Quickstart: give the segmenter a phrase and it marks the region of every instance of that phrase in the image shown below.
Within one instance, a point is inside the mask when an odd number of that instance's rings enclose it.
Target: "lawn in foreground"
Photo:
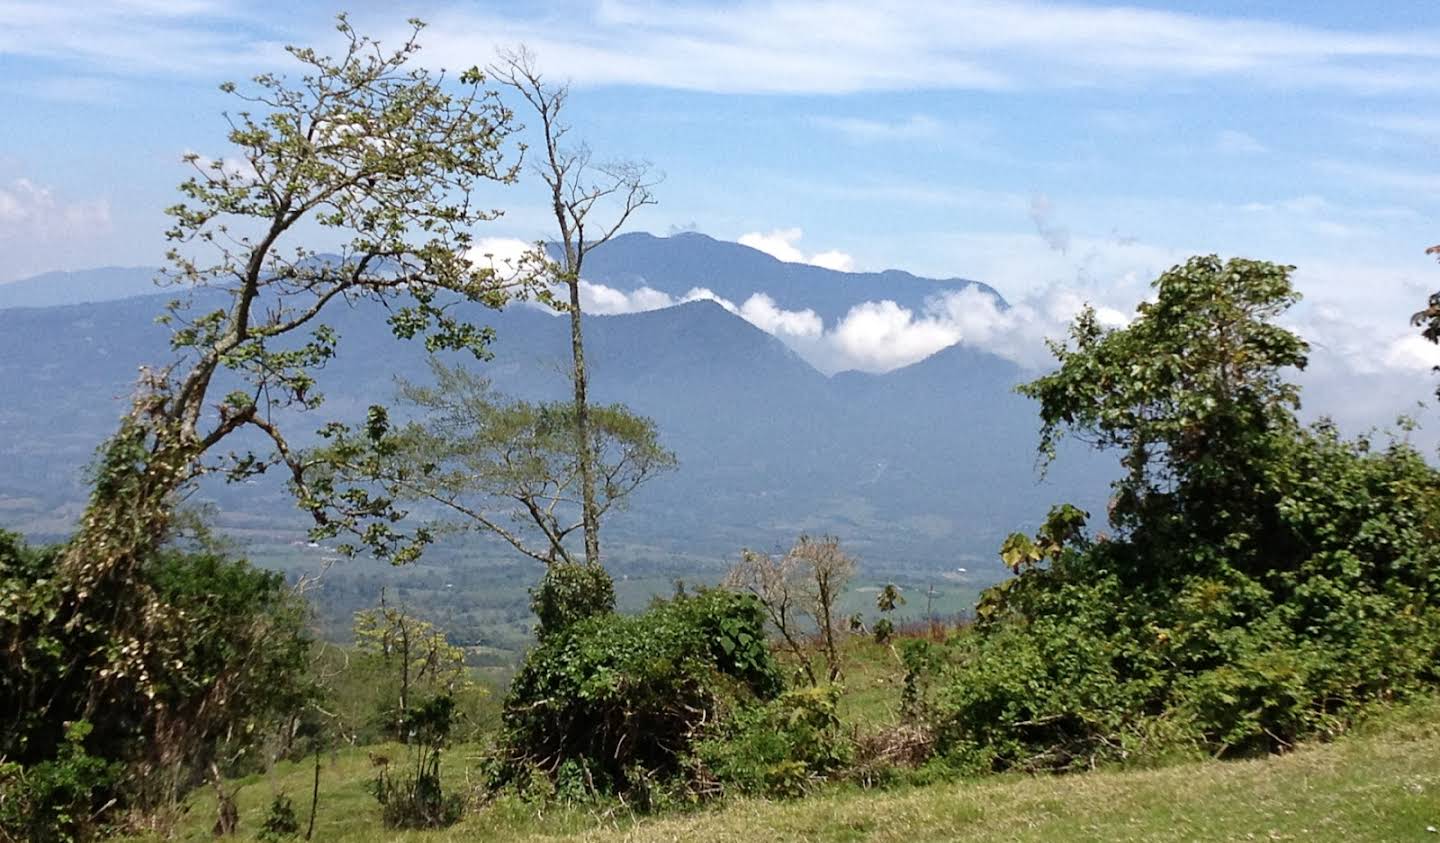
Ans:
[[[618,843],[625,841],[765,841],[1047,841],[1274,840],[1344,841],[1440,840],[1429,828],[1440,828],[1440,704],[1427,704],[1397,711],[1355,734],[1331,744],[1308,746],[1282,757],[1182,764],[1161,769],[1103,771],[1060,777],[1005,776],[887,792],[866,792],[838,789],[793,802],[738,800],[689,814],[637,819],[624,811],[547,808],[506,800],[474,811],[458,826],[439,832],[401,834],[381,828],[378,807],[364,786],[371,773],[367,750],[348,751],[325,763],[316,841],[454,841],[567,840]],[[253,837],[276,788],[290,793],[303,820],[308,810],[311,767],[294,763],[248,782],[240,791],[241,837]],[[214,800],[200,793],[181,828],[183,839],[208,840]],[[446,784],[463,788],[473,753],[462,748],[449,753]],[[401,757],[401,748],[391,747],[391,758]]]

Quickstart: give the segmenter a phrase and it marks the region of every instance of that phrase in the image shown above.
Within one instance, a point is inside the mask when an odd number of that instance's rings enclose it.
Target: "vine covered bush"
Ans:
[[[281,576],[214,553],[163,548],[149,556],[135,573],[137,581],[186,622],[185,635],[139,642],[127,636],[103,596],[79,603],[58,573],[60,548],[30,548],[12,534],[0,531],[0,640],[4,646],[0,685],[0,757],[8,761],[0,775],[0,831],[7,833],[36,817],[52,815],[59,839],[86,837],[123,809],[168,805],[202,780],[239,770],[281,720],[303,705],[309,694],[307,612]],[[87,678],[108,669],[106,652],[130,652],[136,674],[96,685]],[[134,686],[142,681],[152,694],[144,694]]]
[[[975,631],[953,642],[925,703],[945,753],[975,769],[1074,769],[1109,760],[1146,760],[1177,751],[1231,754],[1284,750],[1299,739],[1335,735],[1368,705],[1432,686],[1440,676],[1440,474],[1400,438],[1380,448],[1368,438],[1344,440],[1327,421],[1306,429],[1295,420],[1299,393],[1282,372],[1305,365],[1305,343],[1273,322],[1297,297],[1289,285],[1289,267],[1199,257],[1159,278],[1156,297],[1126,329],[1104,330],[1088,312],[1072,328],[1072,347],[1055,346],[1060,368],[1021,389],[1040,401],[1046,449],[1064,432],[1123,452],[1124,476],[1115,485],[1108,536],[1087,534],[1085,512],[1058,506],[1035,536],[1013,535],[1001,551],[1018,575],[981,597]]]
[[[527,658],[512,684],[505,706],[494,779],[497,785],[530,786],[535,777],[578,776],[595,793],[626,793],[680,773],[685,759],[702,729],[746,701],[771,699],[783,689],[780,674],[766,643],[763,611],[753,597],[715,590],[662,602],[639,616],[603,615],[582,620],[543,639]]]
[[[838,713],[839,685],[793,689],[766,703],[747,706],[713,730],[711,735],[697,744],[694,759],[697,783],[701,791],[748,793],[782,797],[801,797],[813,786],[847,767],[855,754],[850,738],[846,735]]]

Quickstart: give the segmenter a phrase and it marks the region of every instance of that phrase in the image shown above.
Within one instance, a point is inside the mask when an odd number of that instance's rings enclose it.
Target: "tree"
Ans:
[[[1224,545],[1226,536],[1248,535],[1264,529],[1264,504],[1255,495],[1266,486],[1256,475],[1270,449],[1295,431],[1299,389],[1285,379],[1285,370],[1305,367],[1307,343],[1273,321],[1300,298],[1289,282],[1293,268],[1253,260],[1196,257],[1164,273],[1155,283],[1157,300],[1140,304],[1134,322],[1122,329],[1102,329],[1092,309],[1083,310],[1070,329],[1070,344],[1051,343],[1059,368],[1018,389],[1040,403],[1042,456],[1053,459],[1056,441],[1068,434],[1098,447],[1122,449],[1125,475],[1116,485],[1111,507],[1111,523],[1123,533],[1143,526],[1201,531],[1195,536]],[[1157,517],[1167,510],[1177,518]]]
[[[887,643],[895,631],[894,623],[886,616],[907,602],[900,590],[894,583],[887,583],[876,595],[876,608],[883,616],[876,622],[873,632],[874,637],[877,643]]]
[[[336,353],[338,336],[318,319],[334,303],[374,302],[391,308],[391,326],[398,337],[424,336],[428,347],[483,352],[490,334],[456,317],[455,306],[468,301],[494,306],[528,290],[527,279],[507,277],[470,259],[473,227],[499,213],[473,205],[470,191],[481,183],[514,181],[515,169],[506,163],[512,116],[472,69],[452,83],[410,65],[421,23],[393,50],[357,34],[342,15],[337,26],[347,46],[340,58],[325,57],[308,47],[287,48],[304,72],[298,80],[262,73],[246,92],[228,82],[221,89],[240,98],[241,110],[227,116],[234,155],[214,159],[187,155],[195,173],[179,187],[184,199],[171,208],[169,267],[162,279],[184,291],[166,310],[176,360],[142,373],[131,408],[96,458],[91,496],[74,535],[57,560],[56,602],[46,608],[67,629],[84,631],[70,643],[90,649],[65,659],[88,697],[75,716],[142,703],[133,722],[137,734],[183,725],[163,702],[168,665],[184,650],[192,622],[141,573],[173,531],[176,504],[206,474],[241,480],[279,464],[288,468],[302,506],[316,516],[321,534],[364,528],[382,534],[397,511],[387,502],[333,487],[307,485],[300,460],[275,420],[282,411],[314,409],[321,401],[312,372]],[[7,652],[23,651],[24,624],[5,627]],[[332,254],[301,242],[319,235]],[[257,438],[268,445],[259,451],[246,450]],[[72,714],[55,710],[56,723]]]
[[[1440,474],[1400,436],[1381,447],[1367,437],[1346,441],[1327,420],[1305,429],[1295,419],[1299,391],[1286,377],[1305,363],[1306,343],[1276,323],[1298,296],[1290,285],[1290,267],[1207,256],[1174,267],[1155,280],[1155,302],[1141,305],[1129,326],[1103,331],[1088,310],[1076,320],[1069,345],[1054,345],[1060,368],[1021,388],[1040,402],[1044,454],[1067,432],[1120,453],[1125,473],[1114,485],[1110,537],[1090,537],[1084,511],[1057,505],[1035,535],[1014,534],[1000,549],[1016,576],[982,594],[974,633],[954,640],[934,712],[941,749],[978,768],[1081,769],[1106,759],[1158,756],[1176,747],[1222,754],[1286,749],[1302,738],[1340,733],[1374,701],[1433,691],[1440,648],[1440,542]]]
[[[584,527],[582,491],[585,455],[576,446],[580,415],[572,402],[519,402],[494,393],[488,381],[463,368],[434,363],[435,385],[402,384],[401,396],[407,405],[421,411],[419,420],[392,430],[382,409],[373,409],[371,423],[361,430],[332,425],[329,445],[314,461],[345,483],[377,483],[387,498],[427,504],[449,516],[422,530],[422,541],[439,530],[469,526],[495,534],[523,554],[550,567],[577,562],[566,540]],[[675,466],[675,456],[659,444],[655,423],[618,405],[590,406],[587,447],[600,487],[592,501],[597,517],[624,506],[630,494],[654,476]]]
[[[404,728],[417,688],[423,688],[428,696],[452,696],[468,683],[463,649],[449,643],[444,632],[428,622],[414,616],[403,606],[391,606],[382,595],[381,606],[356,613],[353,629],[356,651],[379,662],[386,682],[394,682],[395,702],[386,713],[396,739],[409,742]]]
[[[835,635],[839,619],[836,614],[838,601],[855,570],[855,560],[841,549],[837,538],[830,536],[817,539],[802,534],[787,553],[779,557],[743,549],[741,559],[727,575],[726,584],[731,588],[750,593],[757,598],[772,624],[797,660],[803,673],[812,685],[819,683],[802,638],[806,621],[816,627],[827,668],[827,681],[834,682],[841,676],[841,659]]]
[[[553,259],[543,242],[535,253],[552,283],[565,288],[567,297],[562,307],[570,316],[575,449],[578,460],[586,564],[600,565],[599,526],[602,509],[596,491],[598,478],[592,451],[591,412],[588,402],[588,377],[584,355],[580,287],[585,259],[595,249],[611,239],[639,208],[655,203],[652,190],[658,182],[643,162],[596,163],[589,148],[583,144],[568,149],[561,144],[571,128],[563,122],[562,112],[569,96],[568,86],[546,85],[531,53],[524,49],[503,53],[490,72],[500,82],[518,93],[539,120],[540,151],[535,169],[548,188],[551,207],[558,229],[559,260]],[[610,219],[597,222],[593,217],[610,209]]]

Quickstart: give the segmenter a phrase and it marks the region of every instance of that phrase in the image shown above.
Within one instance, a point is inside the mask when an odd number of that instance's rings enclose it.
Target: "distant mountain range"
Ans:
[[[1068,453],[1041,483],[1035,468],[1037,420],[1033,405],[1012,391],[1025,374],[1007,360],[960,344],[913,365],[884,374],[822,375],[783,344],[713,302],[699,301],[660,310],[587,319],[587,347],[596,401],[621,401],[656,420],[681,469],[650,484],[609,527],[613,542],[658,553],[717,558],[745,547],[786,545],[800,531],[836,533],[867,563],[889,569],[984,570],[998,578],[995,550],[1007,532],[1035,524],[1059,500],[1098,508],[1114,469],[1091,453]],[[42,537],[66,533],[84,499],[83,467],[102,438],[112,430],[139,364],[169,360],[167,332],[152,321],[169,296],[147,289],[152,270],[107,270],[52,274],[0,286],[0,511],[0,524]],[[620,290],[646,286],[678,296],[699,285],[729,299],[764,291],[787,309],[811,308],[829,320],[865,300],[890,299],[912,308],[934,294],[976,282],[929,280],[898,272],[856,274],[782,262],[743,246],[684,233],[667,238],[627,234],[593,253],[586,276]],[[369,404],[393,401],[395,377],[423,379],[428,375],[423,349],[391,338],[382,314],[366,309],[337,309],[327,320],[341,333],[340,354],[319,376],[328,402],[311,417],[291,420],[291,430],[312,430],[328,418],[356,419]],[[495,329],[494,359],[479,366],[501,391],[528,398],[565,397],[566,328],[562,320],[528,305],[475,315]],[[277,481],[254,487],[206,487],[201,495],[218,503],[221,525],[248,533],[294,534],[303,524]]]

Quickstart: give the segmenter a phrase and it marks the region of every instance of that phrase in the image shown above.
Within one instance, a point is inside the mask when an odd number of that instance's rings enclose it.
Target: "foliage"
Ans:
[[[356,613],[353,630],[357,655],[375,665],[385,694],[378,715],[390,727],[385,731],[394,739],[405,740],[407,719],[413,698],[423,696],[444,695],[450,699],[469,690],[471,685],[464,661],[464,651],[448,642],[444,633],[429,622],[413,616],[406,608],[389,605],[383,597],[380,607]]]
[[[746,706],[696,745],[693,759],[701,772],[697,779],[711,780],[724,791],[786,797],[800,797],[816,783],[845,768],[854,753],[836,710],[841,691],[838,685],[790,690],[768,703]]]
[[[100,830],[103,825],[96,820],[105,814],[105,804],[122,771],[120,764],[87,754],[84,744],[92,725],[82,720],[68,725],[63,746],[54,758],[26,767],[16,762],[0,762],[0,839],[44,843],[86,839]]]
[[[614,581],[604,568],[583,563],[557,562],[548,566],[541,581],[532,593],[531,607],[537,619],[536,636],[542,639],[566,629],[584,619],[613,612],[615,607]]]
[[[906,599],[894,583],[888,583],[876,594],[876,609],[883,614],[889,614],[906,603]],[[873,636],[876,642],[881,644],[888,643],[895,633],[895,624],[887,617],[881,617],[875,624],[872,631]]]
[[[114,798],[111,807],[146,807],[172,798],[208,775],[233,768],[254,752],[279,719],[302,706],[311,692],[305,677],[310,643],[304,628],[308,613],[278,574],[259,570],[209,551],[157,550],[136,572],[137,586],[149,590],[186,624],[184,635],[147,640],[137,658],[149,696],[134,691],[132,686],[89,682],[113,663],[110,651],[137,647],[102,601],[67,605],[59,548],[31,549],[11,534],[0,532],[0,639],[6,643],[4,671],[0,671],[0,715],[8,727],[0,736],[0,756],[20,766],[20,779],[40,782],[71,768],[96,773],[97,809]]]
[[[819,634],[820,648],[826,663],[828,681],[834,683],[841,675],[841,658],[835,635],[839,621],[837,603],[855,569],[855,560],[841,549],[837,538],[830,536],[817,539],[802,534],[787,553],[779,557],[744,549],[740,561],[727,573],[726,586],[753,595],[764,609],[772,626],[795,657],[805,677],[812,686],[820,684],[804,641],[805,623],[811,624]]]
[[[337,26],[347,48],[338,60],[304,47],[288,50],[305,72],[297,81],[266,72],[247,91],[229,82],[221,88],[244,104],[227,118],[235,154],[216,158],[186,155],[195,173],[179,187],[184,200],[169,209],[171,249],[163,281],[184,289],[160,319],[171,327],[175,362],[143,371],[132,406],[94,461],[91,495],[72,540],[38,566],[0,541],[4,603],[0,622],[8,729],[0,753],[30,767],[59,757],[61,724],[87,718],[95,725],[85,751],[126,765],[127,801],[140,808],[175,799],[206,766],[216,776],[225,743],[245,743],[255,722],[289,700],[294,658],[305,649],[291,622],[283,620],[284,589],[278,580],[215,558],[176,556],[163,548],[177,534],[176,505],[203,475],[242,481],[279,464],[288,468],[302,506],[317,518],[317,535],[386,535],[399,512],[389,502],[324,482],[313,484],[274,419],[321,404],[313,373],[336,354],[337,334],[318,320],[333,302],[376,301],[392,308],[391,328],[398,337],[425,336],[428,347],[483,351],[489,334],[453,317],[453,304],[467,300],[493,306],[530,289],[527,278],[506,277],[469,259],[474,226],[496,215],[470,203],[476,185],[514,179],[504,160],[511,114],[482,87],[483,75],[473,69],[454,83],[411,66],[420,25],[392,51],[356,33],[342,15]],[[318,227],[338,249],[329,257],[297,241]],[[243,431],[267,444],[263,451],[221,451]],[[411,544],[398,550],[400,559],[417,552]]]
[[[976,632],[955,640],[933,704],[943,749],[977,768],[1070,769],[1109,759],[1137,759],[1186,748],[1222,753],[1284,749],[1303,737],[1334,735],[1367,704],[1423,689],[1436,681],[1440,642],[1440,475],[1403,440],[1378,449],[1369,439],[1343,440],[1328,422],[1302,429],[1292,416],[1298,393],[1280,372],[1303,363],[1304,342],[1271,323],[1295,298],[1285,267],[1198,257],[1156,281],[1157,296],[1126,329],[1101,331],[1090,314],[1082,314],[1072,332],[1075,348],[1056,348],[1061,368],[1023,388],[1041,402],[1044,449],[1064,430],[1124,452],[1125,476],[1117,482],[1110,515],[1116,537],[1096,541],[1083,532],[1084,512],[1057,506],[1035,537],[1012,535],[1001,552],[1018,576],[983,595]]]
[[[383,498],[429,505],[452,519],[429,525],[408,538],[423,544],[440,530],[470,527],[497,535],[527,557],[548,564],[576,561],[566,541],[582,526],[582,456],[587,455],[600,482],[593,512],[597,518],[622,507],[636,488],[676,464],[675,456],[660,445],[655,424],[618,404],[587,407],[587,449],[584,455],[575,446],[579,417],[570,402],[525,402],[495,394],[487,381],[470,371],[431,360],[434,386],[402,384],[401,398],[421,415],[420,420],[394,429],[384,409],[374,406],[364,427],[331,425],[323,432],[330,442],[313,456],[322,466],[314,476],[378,487]],[[379,551],[389,553],[399,534],[387,532],[372,534]]]
[[[706,591],[660,603],[639,616],[599,615],[546,636],[527,658],[513,682],[506,701],[494,782],[525,787],[530,776],[554,777],[567,762],[580,770],[594,791],[626,793],[650,775],[665,777],[675,774],[700,730],[743,700],[773,698],[781,689],[779,673],[765,642],[763,611],[753,598],[724,591]]]
[[[300,824],[294,809],[293,803],[289,796],[283,793],[277,793],[273,798],[265,819],[256,838],[267,843],[276,843],[299,836]]]
[[[412,759],[411,770],[393,777],[387,765],[383,765],[373,785],[373,792],[381,805],[384,824],[389,828],[440,828],[452,825],[460,819],[464,806],[462,797],[457,793],[445,794],[441,779],[441,752],[448,742],[454,719],[454,700],[446,694],[434,697],[408,711],[403,724]]]

